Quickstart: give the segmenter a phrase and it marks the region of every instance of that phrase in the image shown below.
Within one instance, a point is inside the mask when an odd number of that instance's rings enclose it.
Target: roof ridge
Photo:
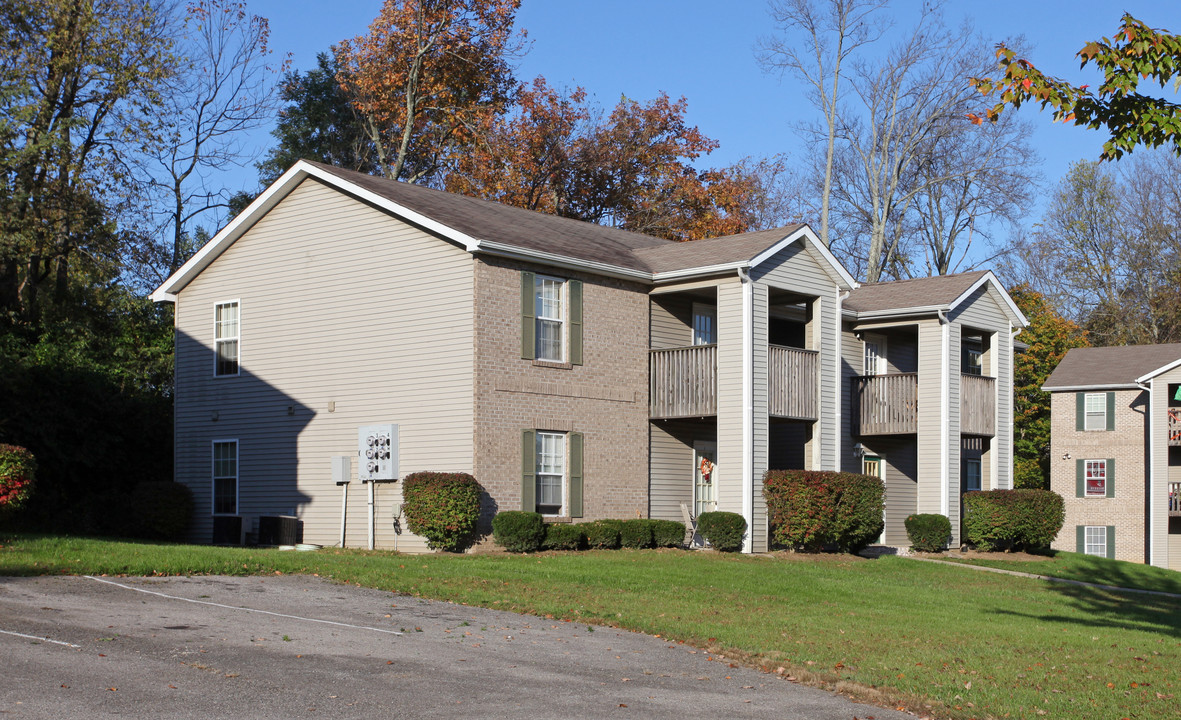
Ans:
[[[894,285],[922,281],[962,277],[970,275],[983,275],[991,272],[991,270],[973,270],[963,272],[940,275],[924,276],[882,281],[861,283],[860,287],[869,287],[883,285]]]

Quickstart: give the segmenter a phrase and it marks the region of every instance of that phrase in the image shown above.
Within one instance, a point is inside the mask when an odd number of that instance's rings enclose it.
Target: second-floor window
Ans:
[[[1107,460],[1085,460],[1085,497],[1107,497]]]
[[[864,340],[863,374],[867,376],[883,375],[887,373],[886,344],[886,337],[866,333]]]
[[[1085,430],[1106,430],[1107,426],[1107,398],[1106,393],[1086,393],[1085,400]]]
[[[558,362],[565,361],[565,334],[564,330],[565,320],[563,296],[566,282],[555,278],[538,275],[535,280],[536,359]]]
[[[717,343],[716,326],[716,306],[697,303],[693,303],[693,345],[702,345],[713,344]]]
[[[979,376],[983,374],[983,354],[981,350],[977,348],[967,348],[964,353],[963,362],[962,373],[966,374]]]
[[[579,365],[583,363],[582,281],[539,274],[524,270],[521,274],[521,358],[548,363]]]
[[[215,376],[230,376],[239,374],[239,305],[237,301],[216,304],[215,309]]]

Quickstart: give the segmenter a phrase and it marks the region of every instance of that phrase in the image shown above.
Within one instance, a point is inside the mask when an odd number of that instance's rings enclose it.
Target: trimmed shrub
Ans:
[[[1065,515],[1063,498],[1051,491],[1038,489],[979,491],[965,493],[963,499],[965,510],[963,525],[963,541],[984,550],[1011,549],[1032,549],[1048,547],[1063,525]]]
[[[36,463],[34,456],[29,450],[16,445],[0,444],[0,511],[20,509],[32,491],[35,479]]]
[[[492,521],[493,533],[496,542],[510,552],[533,552],[539,549],[545,537],[545,528],[541,514],[533,512],[521,511],[504,511],[495,515]]]
[[[905,527],[913,549],[922,552],[938,552],[945,549],[950,539],[951,525],[949,518],[940,514],[915,514],[907,517],[905,521]]]
[[[179,541],[185,538],[194,508],[193,496],[191,490],[181,483],[169,481],[139,483],[132,491],[127,502],[133,522],[134,535],[145,539]]]
[[[653,543],[656,548],[676,548],[683,547],[687,527],[682,522],[667,520],[654,519],[650,521],[653,532]]]
[[[825,471],[769,470],[764,477],[763,492],[771,519],[773,540],[780,545],[808,552],[818,552],[828,547],[847,552],[859,552],[879,537],[883,528],[884,486],[880,478],[861,474]]]
[[[624,548],[635,549],[649,548],[653,546],[653,530],[650,520],[638,518],[624,521],[620,524],[620,546]]]
[[[585,523],[581,525],[587,541],[587,546],[592,549],[618,549],[620,545],[620,521],[599,520],[591,523]]]
[[[586,539],[580,525],[561,523],[545,524],[545,534],[541,546],[542,550],[554,550],[571,551],[583,549]]]
[[[741,550],[747,527],[746,521],[740,514],[720,511],[702,513],[698,518],[698,532],[716,549],[723,552],[733,552]]]
[[[475,534],[480,513],[480,501],[483,489],[472,475],[464,473],[414,472],[403,479],[403,510],[410,531],[426,538],[429,548],[454,552],[462,551],[469,545]]]

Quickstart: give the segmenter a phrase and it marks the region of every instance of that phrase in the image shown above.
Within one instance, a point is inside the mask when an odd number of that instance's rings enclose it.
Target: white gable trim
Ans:
[[[751,259],[749,267],[753,269],[796,241],[803,240],[805,248],[814,251],[820,258],[820,264],[839,284],[843,284],[843,289],[852,289],[858,287],[858,283],[820,240],[808,226],[806,224]]]
[[[948,310],[953,311],[964,302],[978,289],[987,283],[991,283],[998,292],[1009,314],[1013,324],[1023,328],[1028,326],[1029,322],[1000,283],[991,270],[990,270],[950,304]]]
[[[1136,384],[1142,384],[1159,375],[1181,366],[1181,357],[1159,368],[1149,372],[1136,379]]]

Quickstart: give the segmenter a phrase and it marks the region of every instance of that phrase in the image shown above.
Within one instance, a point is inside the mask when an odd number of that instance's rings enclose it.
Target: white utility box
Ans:
[[[374,425],[360,426],[358,434],[358,479],[362,481],[389,481],[398,479],[399,465],[399,426],[395,424],[378,424]]]

